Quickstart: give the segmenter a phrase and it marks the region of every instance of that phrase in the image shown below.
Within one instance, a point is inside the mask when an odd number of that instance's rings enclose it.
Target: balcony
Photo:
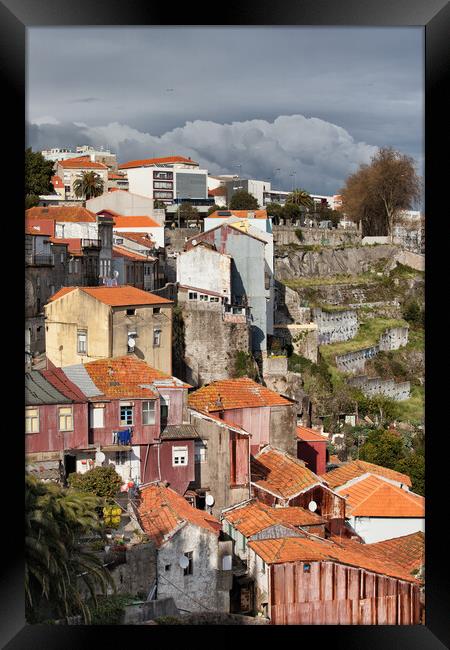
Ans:
[[[48,255],[33,254],[26,256],[26,264],[34,266],[54,266],[54,257],[52,254]]]
[[[101,240],[99,239],[81,239],[81,247],[84,248],[101,248]]]

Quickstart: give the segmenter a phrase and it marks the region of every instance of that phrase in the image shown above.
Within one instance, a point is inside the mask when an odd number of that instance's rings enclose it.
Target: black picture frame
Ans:
[[[218,635],[202,634],[198,628],[117,627],[112,629],[115,644],[149,643],[158,648],[167,644],[176,633],[186,645],[203,639],[208,643],[225,642],[276,642],[287,634],[293,642],[318,646],[330,642],[348,649],[383,648],[450,648],[449,576],[445,528],[447,511],[444,504],[446,470],[445,381],[436,380],[436,374],[443,361],[436,328],[439,318],[433,293],[447,277],[443,262],[447,261],[443,217],[448,215],[445,199],[448,162],[438,158],[448,140],[448,93],[445,76],[449,60],[450,8],[446,0],[302,0],[279,3],[268,0],[220,3],[215,22],[212,18],[212,7],[189,3],[179,6],[135,0],[95,0],[3,0],[0,5],[3,88],[4,134],[12,137],[7,152],[7,189],[3,198],[10,204],[3,216],[8,225],[8,240],[3,230],[5,248],[13,252],[13,266],[3,268],[4,298],[9,313],[3,318],[5,351],[11,354],[11,361],[4,360],[4,377],[7,381],[8,403],[16,403],[12,423],[10,416],[4,430],[5,447],[13,473],[10,483],[5,480],[3,495],[4,531],[7,551],[1,564],[0,640],[4,648],[75,648],[85,641],[92,648],[91,635],[106,643],[104,628],[26,625],[24,615],[23,570],[23,415],[21,354],[23,342],[23,284],[14,269],[23,249],[23,231],[21,217],[23,213],[23,153],[25,146],[25,120],[26,28],[34,26],[135,25],[234,25],[425,26],[426,117],[425,150],[427,231],[426,236],[426,368],[427,380],[426,403],[426,509],[426,626],[397,627],[391,626],[303,626],[299,629],[275,627],[240,627],[237,638],[236,629],[223,627]]]

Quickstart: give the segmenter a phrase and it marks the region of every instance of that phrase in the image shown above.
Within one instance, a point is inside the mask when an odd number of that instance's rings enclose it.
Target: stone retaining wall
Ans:
[[[340,229],[301,228],[296,228],[293,226],[273,226],[274,245],[283,246],[291,244],[317,245],[326,246],[350,245],[349,244],[357,245],[361,243],[361,233],[356,230]],[[303,237],[301,241],[297,236],[295,230],[301,230]]]
[[[348,383],[352,386],[359,388],[366,396],[371,397],[374,395],[383,395],[397,401],[405,400],[410,398],[410,382],[396,382],[391,379],[382,379],[378,377],[368,377],[364,375],[348,379]]]
[[[357,312],[353,310],[333,311],[328,312],[320,308],[315,308],[313,311],[313,321],[318,325],[318,341],[319,345],[332,343],[350,340],[356,336],[358,329],[358,323]]]

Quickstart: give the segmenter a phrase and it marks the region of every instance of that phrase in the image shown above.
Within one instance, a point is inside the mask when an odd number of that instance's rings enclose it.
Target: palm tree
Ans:
[[[83,536],[101,533],[101,524],[96,509],[99,505],[99,499],[90,495],[64,489],[54,484],[44,483],[27,473],[26,480],[25,525],[26,529],[25,546],[26,550],[25,581],[27,619],[31,622],[36,622],[43,618],[43,612],[48,612],[55,616],[66,616],[81,613],[86,623],[90,621],[90,613],[80,589],[80,581],[85,585],[94,601],[99,587],[105,593],[108,585],[113,586],[112,578],[95,554],[84,549],[81,542]]]
[[[90,172],[82,172],[82,176],[76,179],[73,184],[73,189],[76,196],[80,198],[91,199],[103,194],[104,188],[104,183],[100,176],[92,171]]]
[[[312,198],[309,193],[305,190],[298,188],[292,191],[288,196],[286,200],[287,203],[293,203],[299,206],[302,206],[308,209],[314,208],[314,202]]]

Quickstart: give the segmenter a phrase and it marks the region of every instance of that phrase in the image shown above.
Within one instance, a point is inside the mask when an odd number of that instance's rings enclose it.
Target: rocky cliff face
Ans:
[[[275,251],[275,274],[278,280],[282,281],[305,277],[324,277],[336,275],[358,275],[369,271],[378,262],[386,261],[385,269],[390,270],[396,266],[396,256],[399,251],[398,247],[390,245],[351,247],[339,249],[324,248],[317,251],[285,248],[280,248]]]

